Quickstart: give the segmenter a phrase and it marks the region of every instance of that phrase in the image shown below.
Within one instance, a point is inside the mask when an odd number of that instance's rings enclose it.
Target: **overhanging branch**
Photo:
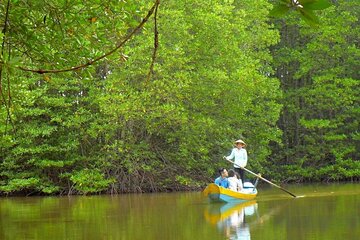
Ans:
[[[156,0],[154,4],[150,9],[147,14],[138,26],[131,32],[113,49],[105,54],[87,62],[87,63],[72,67],[63,69],[51,69],[47,70],[43,69],[30,69],[22,66],[18,66],[18,68],[24,71],[32,72],[41,74],[48,73],[57,73],[73,71],[88,67],[89,66],[102,59],[114,53],[115,52],[124,45],[127,41],[131,39],[133,35],[139,31],[149,19],[154,12],[154,10],[158,11],[157,10],[160,0]]]
[[[156,58],[156,55],[159,43],[158,39],[158,35],[157,18],[157,12],[159,4],[159,1],[157,1],[158,3],[155,8],[154,19],[154,48],[152,56],[152,59],[149,71],[147,77],[147,81],[149,81],[151,76],[153,73],[153,69]]]

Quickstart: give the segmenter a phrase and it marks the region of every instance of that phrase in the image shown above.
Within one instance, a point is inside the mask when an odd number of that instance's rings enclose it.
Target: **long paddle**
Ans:
[[[257,174],[256,174],[253,172],[247,169],[236,164],[232,161],[227,159],[224,156],[224,159],[239,167],[239,168],[243,169],[248,172],[252,174],[262,180],[280,189],[289,194],[295,198],[297,197],[296,195],[283,188],[278,185],[273,183]]]

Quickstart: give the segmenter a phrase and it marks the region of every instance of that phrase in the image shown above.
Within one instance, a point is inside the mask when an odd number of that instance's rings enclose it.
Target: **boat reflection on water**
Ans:
[[[231,203],[223,204],[210,204],[206,209],[204,215],[206,220],[212,225],[216,225],[219,230],[225,234],[228,239],[239,239],[244,240],[251,239],[250,234],[250,226],[248,223],[253,217],[257,211],[257,204],[255,200],[238,204]]]

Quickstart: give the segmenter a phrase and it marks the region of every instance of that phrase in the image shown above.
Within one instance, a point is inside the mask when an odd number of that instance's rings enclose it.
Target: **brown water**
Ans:
[[[260,188],[258,197],[255,201],[240,205],[210,204],[203,198],[199,192],[156,194],[141,194],[110,196],[43,197],[13,198],[0,198],[0,239],[8,240],[25,239],[106,239],[140,240],[165,239],[259,239],[263,240],[280,239],[319,239],[323,240],[336,239],[356,240],[360,238],[360,184],[332,184],[328,185],[286,186],[287,189],[298,196],[303,195],[299,198],[294,198],[276,188]]]

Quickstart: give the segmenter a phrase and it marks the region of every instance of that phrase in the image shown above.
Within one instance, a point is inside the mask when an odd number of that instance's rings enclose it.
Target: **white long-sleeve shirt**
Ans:
[[[235,177],[228,177],[229,185],[229,189],[237,192],[241,191],[243,187],[242,182],[241,180],[234,176]]]
[[[248,164],[247,163],[248,158],[246,149],[242,148],[238,149],[239,148],[233,148],[231,154],[225,158],[228,160],[234,159],[234,166],[235,168],[244,167]]]

